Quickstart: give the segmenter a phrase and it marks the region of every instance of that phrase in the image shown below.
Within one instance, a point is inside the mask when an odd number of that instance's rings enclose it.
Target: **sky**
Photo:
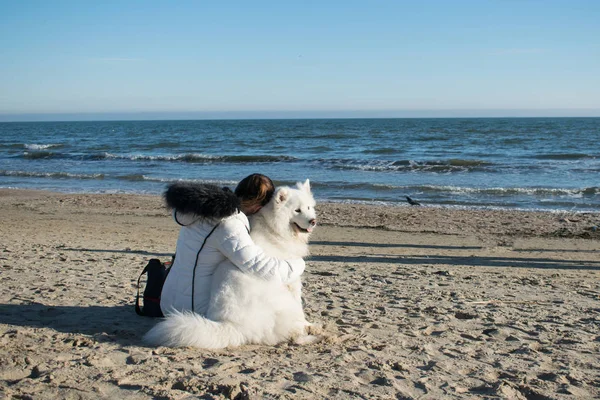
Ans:
[[[271,117],[520,116],[600,116],[600,0],[522,0],[270,1],[66,1],[0,0],[0,120],[89,119],[134,119]]]

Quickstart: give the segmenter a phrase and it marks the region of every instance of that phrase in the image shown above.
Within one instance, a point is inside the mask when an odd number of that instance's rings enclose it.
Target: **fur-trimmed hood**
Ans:
[[[216,185],[211,184],[191,183],[175,183],[168,186],[164,194],[164,198],[167,206],[183,214],[191,214],[205,218],[212,218],[221,219],[229,216],[237,212],[240,208],[240,202],[236,195],[228,188],[222,188]]]

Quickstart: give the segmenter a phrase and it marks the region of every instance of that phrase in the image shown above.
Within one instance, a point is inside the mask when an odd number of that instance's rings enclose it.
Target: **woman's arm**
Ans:
[[[263,250],[253,242],[243,222],[238,220],[233,219],[222,222],[222,230],[217,237],[221,237],[219,245],[219,249],[237,268],[246,273],[251,273],[268,280],[273,279],[281,280],[284,284],[298,279],[305,269],[305,263],[303,259],[299,258],[287,260],[282,260],[272,257],[267,256]]]

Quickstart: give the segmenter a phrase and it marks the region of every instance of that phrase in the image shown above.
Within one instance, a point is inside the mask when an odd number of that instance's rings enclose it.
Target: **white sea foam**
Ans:
[[[29,150],[43,150],[60,146],[60,144],[24,144],[24,148],[28,149]]]
[[[4,170],[0,170],[0,176],[19,177],[46,178],[62,178],[85,179],[104,179],[104,174],[77,174],[62,172],[47,172],[25,171]]]

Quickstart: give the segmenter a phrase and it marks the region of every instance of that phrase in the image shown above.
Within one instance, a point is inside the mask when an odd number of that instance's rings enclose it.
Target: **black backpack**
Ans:
[[[135,310],[138,315],[152,317],[164,317],[160,307],[160,298],[163,286],[173,261],[175,260],[173,255],[171,262],[164,263],[157,259],[151,259],[143,270],[138,279],[136,300],[135,305]],[[143,305],[141,308],[139,304],[140,292],[140,283],[142,276],[147,273],[147,277],[146,286],[143,293]]]

